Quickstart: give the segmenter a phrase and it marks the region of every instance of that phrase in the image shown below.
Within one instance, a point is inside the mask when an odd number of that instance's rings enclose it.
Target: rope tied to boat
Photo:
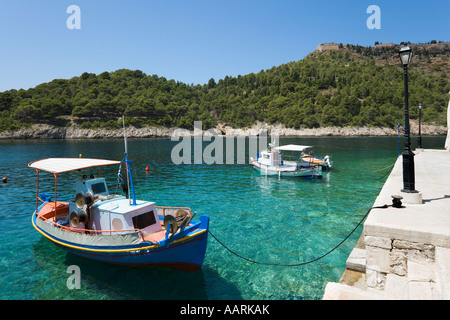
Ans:
[[[208,229],[209,234],[221,245],[231,253],[236,256],[242,259],[252,263],[263,265],[273,266],[286,267],[297,267],[313,263],[325,257],[334,251],[342,245],[356,230],[363,222],[369,214],[372,209],[377,209],[386,208],[390,206],[386,205],[371,207],[366,213],[353,230],[338,244],[330,250],[324,254],[316,258],[303,262],[295,264],[285,264],[269,263],[257,261],[247,258],[237,253],[231,249],[227,246],[221,241]]]

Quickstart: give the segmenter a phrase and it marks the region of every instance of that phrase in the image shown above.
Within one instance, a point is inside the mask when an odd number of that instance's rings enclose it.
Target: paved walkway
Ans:
[[[384,209],[372,209],[364,225],[364,230],[356,247],[349,256],[346,270],[338,283],[328,283],[322,299],[450,299],[450,152],[443,150],[415,150],[415,169],[416,189],[421,193],[422,199],[421,204],[411,204],[408,197],[404,197],[402,208],[389,207]],[[390,175],[375,202],[373,206],[392,205],[392,195],[404,195],[399,191],[403,188],[402,171],[402,160],[401,155],[397,160]]]

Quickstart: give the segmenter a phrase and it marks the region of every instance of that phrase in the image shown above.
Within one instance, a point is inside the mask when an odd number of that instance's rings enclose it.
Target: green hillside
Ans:
[[[243,76],[229,77],[216,81],[212,79],[205,85],[190,85],[154,75],[148,75],[138,70],[120,70],[98,74],[86,73],[68,80],[57,79],[26,90],[11,90],[0,93],[0,131],[13,130],[29,126],[34,123],[47,123],[59,126],[75,125],[84,128],[120,128],[120,116],[125,113],[130,124],[136,126],[159,126],[192,128],[194,121],[202,120],[205,129],[213,127],[220,123],[236,127],[250,126],[257,121],[273,124],[281,123],[288,127],[361,126],[395,127],[403,118],[403,71],[397,55],[400,45],[377,45],[373,47],[330,44],[321,46],[303,60],[289,63]],[[446,125],[446,108],[449,100],[450,82],[450,43],[412,44],[414,55],[409,71],[411,118],[417,118],[419,101],[423,104],[423,120],[429,124]]]

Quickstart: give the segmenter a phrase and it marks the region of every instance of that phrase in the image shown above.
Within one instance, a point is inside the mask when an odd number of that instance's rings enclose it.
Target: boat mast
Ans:
[[[124,152],[125,161],[124,161],[126,165],[128,178],[127,181],[128,186],[128,190],[130,190],[130,186],[131,184],[131,188],[132,204],[129,196],[130,204],[132,205],[136,205],[136,199],[134,190],[134,186],[133,182],[132,177],[130,166],[129,164],[130,162],[127,157],[127,140],[125,132],[125,129],[124,116],[122,116],[123,126],[124,143],[125,147],[125,154]]]

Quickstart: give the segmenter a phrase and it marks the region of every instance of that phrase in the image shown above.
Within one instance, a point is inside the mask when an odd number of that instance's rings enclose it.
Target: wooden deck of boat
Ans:
[[[54,217],[55,215],[55,203],[53,202],[48,202],[44,204],[44,206],[37,212],[38,216],[45,220],[47,220]],[[64,215],[69,213],[69,203],[67,202],[57,202],[56,207],[57,216]]]

